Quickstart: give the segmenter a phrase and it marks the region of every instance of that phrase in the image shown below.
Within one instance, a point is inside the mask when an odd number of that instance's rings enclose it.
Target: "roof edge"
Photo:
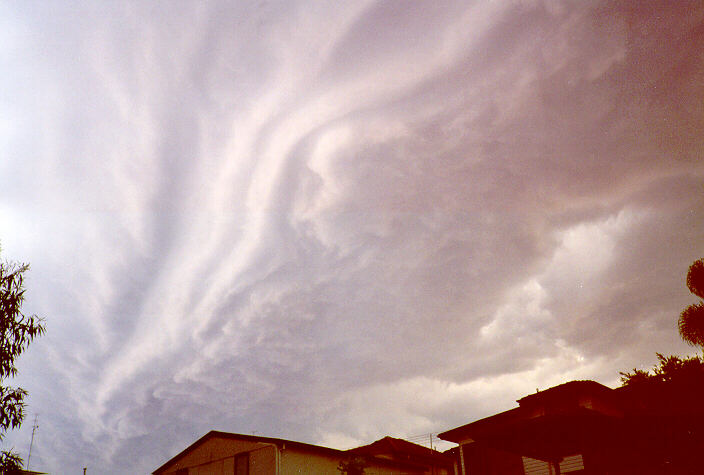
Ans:
[[[233,439],[272,444],[281,449],[287,446],[296,448],[302,451],[324,454],[341,458],[341,460],[346,459],[354,453],[350,450],[341,450],[307,443],[284,439],[243,434],[224,432],[212,430],[207,433],[180,452],[171,458],[151,473],[157,475],[164,472],[168,468],[178,459],[213,438]],[[375,463],[384,466],[406,467],[416,469],[416,465],[401,461],[394,461],[372,456],[368,458]]]

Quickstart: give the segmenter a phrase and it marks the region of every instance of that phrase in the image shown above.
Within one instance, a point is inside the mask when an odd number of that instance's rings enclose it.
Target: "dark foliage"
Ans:
[[[6,475],[11,475],[15,473],[19,473],[23,466],[23,462],[20,456],[16,453],[12,451],[2,451],[0,454],[0,470],[2,470],[2,473]]]
[[[44,333],[45,329],[41,319],[34,315],[25,315],[21,309],[24,298],[24,273],[29,269],[28,265],[0,262],[0,441],[7,430],[16,428],[20,426],[25,416],[25,404],[24,399],[28,393],[23,389],[5,386],[4,381],[9,377],[15,376],[18,371],[15,365],[15,360],[28,346],[34,338]],[[21,467],[22,461],[18,455],[10,451],[2,451],[0,455],[0,468],[4,471],[15,470]]]
[[[681,313],[678,322],[678,328],[681,338],[687,343],[691,345],[704,347],[704,301],[700,301],[685,308]],[[700,298],[704,298],[704,259],[699,259],[692,264],[689,269],[687,275],[687,286],[692,293]]]
[[[690,345],[695,346],[704,346],[704,302],[690,305],[684,309],[680,315],[678,322],[678,328],[681,338]]]
[[[0,380],[17,375],[17,369],[15,365],[15,360],[26,348],[35,337],[42,334],[45,330],[40,319],[35,315],[26,316],[22,313],[21,308],[24,298],[24,274],[30,267],[26,264],[0,263]]]
[[[682,358],[673,355],[665,357],[663,354],[657,353],[659,363],[650,371],[639,370],[634,368],[633,372],[620,372],[622,385],[627,386],[639,384],[652,381],[671,382],[676,383],[704,382],[704,361],[701,357],[697,356]]]
[[[704,299],[704,259],[699,259],[690,266],[687,276],[687,286],[691,293],[703,299]]]
[[[631,385],[640,384],[650,380],[653,376],[650,372],[645,370],[641,370],[634,368],[632,372],[620,372],[621,378],[622,386],[626,386]]]

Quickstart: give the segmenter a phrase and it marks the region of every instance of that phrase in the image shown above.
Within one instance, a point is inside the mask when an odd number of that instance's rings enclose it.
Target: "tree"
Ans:
[[[8,430],[16,428],[20,426],[25,416],[25,404],[24,399],[27,395],[27,391],[19,387],[15,388],[5,385],[6,378],[17,376],[18,371],[15,365],[15,360],[26,349],[33,339],[45,332],[43,320],[35,315],[25,315],[21,309],[24,299],[24,274],[30,267],[26,264],[19,264],[8,262],[0,262],[0,441]],[[7,471],[16,470],[22,466],[22,459],[15,453],[11,451],[0,451],[0,470]]]
[[[19,455],[11,451],[4,451],[0,453],[0,472],[5,474],[10,475],[14,473],[19,473],[23,466],[23,461]]]
[[[695,356],[683,358],[672,355],[667,357],[659,353],[656,353],[659,363],[653,367],[652,372],[633,368],[633,372],[620,372],[622,385],[625,386],[631,386],[641,384],[647,382],[659,381],[664,383],[687,384],[695,383],[700,384],[704,383],[704,361],[700,356]]]
[[[690,305],[681,312],[678,322],[678,327],[681,338],[687,343],[693,346],[699,346],[704,348],[704,301],[700,300],[700,302]],[[704,300],[704,259],[699,259],[692,264],[689,268],[686,281],[688,289],[696,296]]]
[[[674,355],[666,357],[656,352],[659,362],[651,372],[634,368],[632,372],[620,372],[623,386],[629,386],[656,380],[664,382],[704,382],[704,359],[698,356],[685,358],[684,359]],[[681,312],[678,322],[678,327],[681,338],[690,345],[704,347],[704,300],[687,307]],[[695,260],[690,266],[686,278],[686,285],[692,294],[704,299],[704,259]]]

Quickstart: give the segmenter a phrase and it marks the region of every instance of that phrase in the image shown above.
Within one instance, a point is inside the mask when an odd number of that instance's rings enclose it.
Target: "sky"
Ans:
[[[27,458],[34,415],[38,416],[29,468],[55,473],[149,473],[210,430],[276,437],[346,449],[389,435],[402,438],[441,432],[512,407],[520,397],[573,379],[592,379],[616,388],[620,372],[655,365],[655,353],[693,354],[676,333],[678,312],[696,300],[684,286],[688,265],[704,255],[704,6],[701,2],[405,1],[16,1],[0,2],[0,240],[3,259],[30,263],[24,311],[44,317],[47,330],[18,361],[17,383],[29,391],[26,423],[1,442]]]

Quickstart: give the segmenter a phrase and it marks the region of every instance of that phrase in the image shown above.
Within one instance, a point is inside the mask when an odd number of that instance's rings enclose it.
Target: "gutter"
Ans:
[[[261,442],[261,441],[257,442],[265,446],[269,446],[274,448],[275,460],[275,470],[274,475],[280,475],[281,460],[281,456],[279,448],[277,444],[266,442]],[[281,450],[285,449],[285,444],[283,444]],[[254,450],[260,450],[260,448]]]

